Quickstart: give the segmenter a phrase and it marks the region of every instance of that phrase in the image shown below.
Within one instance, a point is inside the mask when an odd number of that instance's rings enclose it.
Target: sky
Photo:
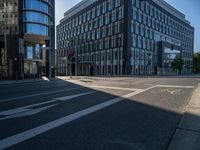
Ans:
[[[186,15],[186,19],[191,22],[191,24],[195,29],[195,33],[194,50],[196,51],[200,51],[200,0],[164,0],[167,2],[184,14]],[[58,25],[60,20],[63,18],[65,12],[75,5],[76,4],[82,0],[55,0],[56,10],[56,25]]]

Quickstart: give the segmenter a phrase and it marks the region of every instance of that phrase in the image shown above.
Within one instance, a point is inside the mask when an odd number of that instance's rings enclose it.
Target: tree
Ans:
[[[193,71],[195,74],[200,73],[200,52],[196,52],[198,53],[194,53],[193,58]]]
[[[171,66],[174,71],[178,70],[178,73],[181,74],[182,68],[184,63],[181,57],[180,56],[176,56],[176,57],[171,64]]]

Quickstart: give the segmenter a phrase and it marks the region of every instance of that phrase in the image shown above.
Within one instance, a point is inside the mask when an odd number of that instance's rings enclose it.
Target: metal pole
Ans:
[[[66,78],[68,75],[68,60],[66,56]]]
[[[7,30],[6,30],[4,37],[5,39],[5,52],[7,55],[7,32],[6,34]],[[6,57],[5,54],[4,57]],[[5,60],[6,60],[6,59],[5,58]]]
[[[77,58],[77,54],[76,52],[76,56],[75,59],[76,57],[75,66],[75,74],[76,78],[77,76],[78,72],[77,74],[78,68],[78,63]]]
[[[70,78],[72,78],[72,63],[70,59]]]
[[[49,50],[48,48],[49,56],[49,79],[53,78],[52,77],[51,70],[51,47],[52,49],[51,44],[52,40],[51,35],[52,29],[51,31],[51,26],[50,26],[49,39],[50,39],[49,42]]]
[[[52,76],[51,73],[51,49],[50,47],[48,51],[49,53],[49,78],[50,80]]]

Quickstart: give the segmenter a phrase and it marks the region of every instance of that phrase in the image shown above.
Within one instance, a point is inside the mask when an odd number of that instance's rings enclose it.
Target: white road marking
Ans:
[[[63,125],[80,118],[92,113],[93,113],[107,107],[119,102],[123,100],[131,97],[141,93],[157,87],[172,88],[194,88],[194,86],[185,86],[167,85],[156,85],[145,89],[136,89],[135,91],[120,97],[117,97],[108,101],[105,102],[88,108],[75,113],[64,117],[47,123],[37,127],[23,132],[0,140],[0,149],[4,149],[9,147],[27,140],[32,138],[36,136]],[[63,97],[59,100],[68,99],[65,97]],[[115,87],[114,87],[115,89],[117,88]],[[108,87],[111,88],[113,87]],[[120,88],[119,86],[118,89]]]
[[[54,105],[47,106],[40,108],[39,108],[32,110],[23,112],[8,116],[1,118],[0,117],[0,121],[8,119],[10,119],[22,117],[34,115],[48,109],[55,106],[56,105],[58,104],[52,104]]]
[[[160,90],[163,92],[167,92],[171,94],[172,95],[176,95],[185,93],[184,92],[184,91],[180,89],[172,89],[166,88],[168,89],[164,89]]]
[[[95,91],[91,91],[93,92],[88,92],[72,95],[67,96],[63,97],[56,98],[52,100],[40,103],[30,105],[26,106],[13,109],[0,112],[0,115],[5,116],[5,117],[0,118],[0,120],[10,119],[14,118],[27,116],[34,115],[40,112],[50,108],[58,104],[59,104],[59,103],[48,106],[46,106],[39,108],[33,109],[33,107],[40,106],[42,105],[51,103],[61,101],[65,101],[75,98],[80,97],[82,96],[91,94],[97,92]]]
[[[33,97],[37,96],[46,95],[54,93],[65,92],[73,90],[85,88],[83,87],[78,87],[76,88],[67,89],[63,90],[59,90],[47,92],[40,93],[34,94],[23,96],[21,96],[13,98],[4,99],[0,100],[0,104],[2,102],[14,100],[19,99]]]
[[[114,86],[116,87],[106,86],[88,86],[92,88],[107,89],[121,90],[130,91],[139,91],[144,89],[129,88],[119,87]],[[188,89],[192,89],[196,87],[192,86],[185,86],[171,85],[157,85],[153,86],[153,88],[157,87],[164,88],[179,88]],[[154,85],[152,84],[144,84],[147,85]],[[151,86],[150,88],[152,88]]]
[[[64,101],[78,97],[85,96],[83,95],[88,95],[96,92],[97,91],[93,91],[91,92],[81,93],[79,94],[67,96],[56,98],[55,99],[55,100],[59,100]]]
[[[188,89],[192,89],[196,87],[194,86],[185,86],[171,85],[156,85],[157,87],[170,88],[181,88],[185,89],[183,88]]]
[[[0,149],[4,149],[9,147],[27,140],[41,134],[58,127],[85,116],[89,114],[93,113],[107,107],[119,102],[123,100],[131,97],[156,87],[154,86],[143,90],[141,90],[135,91],[120,97],[117,97],[108,101],[104,102],[94,106],[88,108],[75,113],[61,118],[47,123],[29,130],[23,132],[6,138],[1,140],[0,141]]]
[[[152,86],[156,84],[143,84],[147,86]]]
[[[40,103],[30,105],[22,107],[12,109],[0,112],[0,115],[11,115],[23,112],[31,110],[31,109],[29,108],[34,107],[46,104],[55,102],[58,100],[50,100],[52,101],[48,101]]]
[[[90,86],[93,88],[106,89],[110,89],[121,90],[132,91],[143,90],[141,89],[131,88],[117,87],[103,86]]]

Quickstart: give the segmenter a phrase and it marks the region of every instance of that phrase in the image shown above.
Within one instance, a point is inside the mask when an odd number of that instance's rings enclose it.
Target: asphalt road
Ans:
[[[0,149],[27,150],[85,150],[166,150],[173,136],[192,94],[193,90],[200,81],[198,78],[123,78],[88,78],[76,80],[60,80],[30,83],[20,83],[5,85],[0,85]]]

